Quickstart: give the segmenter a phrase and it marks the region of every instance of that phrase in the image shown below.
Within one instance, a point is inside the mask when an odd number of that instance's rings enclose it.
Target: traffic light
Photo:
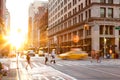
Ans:
[[[89,30],[89,25],[87,24],[84,25],[84,30]]]

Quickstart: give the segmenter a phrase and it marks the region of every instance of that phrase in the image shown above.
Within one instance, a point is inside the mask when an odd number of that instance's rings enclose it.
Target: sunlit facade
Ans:
[[[43,39],[39,36],[41,35],[40,32],[41,34],[40,29],[40,24],[41,24],[40,20],[44,14],[47,7],[47,2],[37,1],[36,1],[32,3],[29,8],[29,28],[27,29],[29,29],[28,33],[29,39],[28,37],[29,42],[28,40],[29,47],[33,47],[38,48],[40,47],[40,40]],[[43,25],[42,27],[44,27]]]
[[[58,51],[63,52],[69,51],[71,47],[77,47],[81,48],[86,51],[89,52],[93,49],[96,50],[100,50],[103,52],[106,47],[106,49],[107,53],[110,48],[114,50],[112,51],[119,51],[120,47],[120,31],[115,29],[115,27],[120,25],[120,0],[49,0],[48,9],[48,30],[48,34],[50,46],[57,49]],[[73,40],[73,36],[76,35],[78,35],[80,39],[76,44]],[[84,29],[85,24],[89,25],[89,29]],[[104,39],[106,39],[106,44],[105,44]],[[105,45],[103,45],[104,43]]]
[[[0,0],[0,56],[7,56],[9,54],[10,50],[10,46],[7,39],[6,39],[8,27],[6,25],[7,22],[6,21],[7,17],[6,12],[7,8],[6,10],[6,0]],[[9,21],[10,21],[10,20],[9,19]]]

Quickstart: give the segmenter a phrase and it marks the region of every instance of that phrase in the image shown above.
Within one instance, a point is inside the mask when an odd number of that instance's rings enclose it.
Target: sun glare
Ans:
[[[13,46],[17,48],[15,49],[19,49],[22,45],[23,43],[24,45],[25,38],[21,32],[18,32],[14,31],[16,32],[11,32],[9,38],[8,37],[9,41],[9,43]]]

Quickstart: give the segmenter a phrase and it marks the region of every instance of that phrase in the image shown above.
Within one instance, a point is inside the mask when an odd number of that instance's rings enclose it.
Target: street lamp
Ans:
[[[107,40],[104,36],[104,57],[106,57],[106,42]]]
[[[89,25],[88,24],[84,24],[83,29],[84,27],[84,33],[83,44],[84,46],[85,42],[86,32],[86,30],[89,30]],[[84,47],[84,49],[85,49],[85,48]]]

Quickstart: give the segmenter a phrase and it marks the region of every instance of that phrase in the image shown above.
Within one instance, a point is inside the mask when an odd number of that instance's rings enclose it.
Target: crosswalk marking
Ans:
[[[31,62],[33,63],[31,64],[35,66],[31,69],[29,67],[28,70],[26,70],[29,75],[30,75],[33,80],[51,80],[49,79],[56,80],[67,80],[65,79],[72,80],[76,80],[76,79],[70,76],[55,69],[49,66],[44,65],[46,66],[42,66],[45,64],[39,63],[36,64],[35,62]],[[59,64],[58,64],[58,65],[62,66]],[[24,72],[24,71],[23,70],[23,72]]]
[[[17,66],[16,62],[11,62],[10,67],[10,69],[14,69],[18,67]]]
[[[58,64],[58,63],[55,65],[62,66],[64,66],[62,64]]]

